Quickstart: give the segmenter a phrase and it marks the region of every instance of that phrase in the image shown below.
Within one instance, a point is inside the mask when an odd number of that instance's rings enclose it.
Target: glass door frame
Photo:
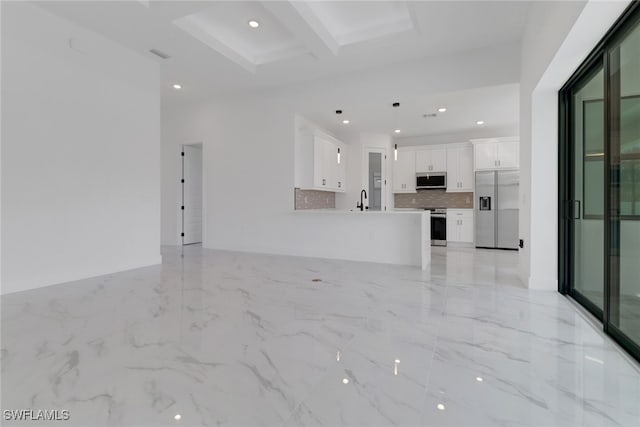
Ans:
[[[573,107],[574,89],[590,81],[604,66],[603,54],[592,57],[587,66],[580,68],[580,73],[570,80],[561,91],[559,109],[560,114],[559,191],[559,239],[560,247],[558,253],[560,258],[558,264],[559,270],[559,292],[570,296],[578,302],[599,320],[604,322],[604,311],[573,286],[575,276],[573,268],[575,264],[574,255],[575,229],[573,220],[576,219],[576,201],[582,200],[578,207],[580,219],[584,218],[583,211],[585,202],[584,195],[577,196],[574,194],[575,180],[574,168],[575,154],[574,136],[575,126],[575,119]],[[605,137],[605,159],[608,159],[607,153],[608,141],[608,122],[603,116]],[[607,306],[607,280],[605,280],[603,292],[604,296],[603,308]],[[604,98],[607,98],[607,90],[605,81]],[[606,211],[605,213],[605,243],[606,241]],[[606,264],[603,278],[607,277]],[[583,122],[583,137],[585,127]],[[605,175],[607,174],[605,160]]]
[[[614,247],[619,241],[612,240],[612,230],[611,211],[612,206],[611,181],[611,160],[610,153],[612,141],[611,135],[613,114],[617,114],[617,109],[613,108],[611,100],[612,91],[610,73],[610,64],[612,48],[626,37],[640,20],[640,1],[633,1],[626,10],[559,91],[558,198],[558,291],[562,294],[570,296],[602,322],[604,332],[608,334],[636,359],[640,361],[640,343],[636,343],[611,322],[612,299],[611,292],[620,289],[619,278],[612,280],[611,257]],[[574,146],[573,142],[574,132],[574,119],[572,99],[575,88],[591,77],[601,66],[604,72],[604,151],[605,155],[604,176],[604,256],[602,260],[604,268],[604,304],[602,310],[573,288],[574,272],[574,261],[573,257],[574,233],[573,221],[574,213]]]

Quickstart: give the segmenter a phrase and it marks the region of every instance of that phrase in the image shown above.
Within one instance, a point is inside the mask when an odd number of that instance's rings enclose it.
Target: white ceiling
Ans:
[[[530,2],[518,1],[428,1],[334,2],[274,1],[252,2],[176,1],[43,1],[35,3],[47,10],[76,22],[159,62],[161,66],[163,102],[169,104],[287,85],[376,69],[385,66],[519,41],[526,21]],[[161,60],[148,52],[152,47],[171,55],[169,59]],[[248,19],[258,19],[262,25],[254,30],[247,26]],[[172,83],[180,83],[184,89],[178,91],[172,89]]]
[[[508,84],[444,93],[422,95],[411,98],[404,97],[398,108],[392,107],[392,102],[385,104],[378,103],[370,104],[357,100],[341,105],[343,112],[339,117],[334,111],[323,110],[319,111],[303,111],[306,117],[326,129],[338,134],[352,131],[382,133],[389,134],[399,138],[424,135],[437,135],[468,134],[476,137],[491,136],[510,136],[517,133],[519,118],[519,84]],[[444,107],[448,110],[442,113],[438,112],[439,107]],[[343,119],[349,119],[349,124],[342,124]],[[395,128],[402,131],[398,134],[394,133]],[[423,117],[435,113],[435,117]],[[475,124],[481,120],[483,125]]]

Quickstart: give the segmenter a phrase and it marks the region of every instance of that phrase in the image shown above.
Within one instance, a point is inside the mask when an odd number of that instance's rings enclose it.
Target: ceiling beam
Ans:
[[[324,58],[338,55],[340,46],[338,44],[313,12],[305,2],[269,1],[262,2],[263,7],[289,31],[317,58]]]
[[[235,50],[210,34],[203,26],[203,25],[197,17],[193,16],[187,16],[174,21],[175,25],[198,40],[242,67],[247,71],[253,74],[256,74],[256,64],[249,59],[241,55]]]

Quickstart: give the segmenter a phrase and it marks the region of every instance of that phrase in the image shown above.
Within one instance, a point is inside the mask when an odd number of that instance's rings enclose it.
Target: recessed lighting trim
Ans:
[[[476,376],[476,381],[479,382],[483,382],[483,378],[478,376],[477,378]]]
[[[438,403],[437,405],[437,409],[443,411],[446,409],[445,405],[441,403]]]
[[[438,112],[441,112],[442,113],[447,111],[447,108],[445,107],[440,107],[439,109],[438,107]]]
[[[346,385],[347,384],[349,383],[349,379],[347,378],[343,378],[342,381],[342,383]]]
[[[172,87],[177,90],[181,89],[183,87],[179,84],[173,84],[173,86]]]
[[[478,125],[483,125],[485,122],[481,120],[480,120],[475,123]]]
[[[351,121],[346,119],[341,122],[344,124],[349,124],[350,122]]]
[[[182,419],[180,418],[182,418],[180,414],[176,414],[174,417],[175,420],[178,421]]]
[[[402,131],[399,129],[395,129],[394,131],[395,133],[399,133]]]
[[[257,28],[261,25],[260,24],[257,20],[253,19],[252,19],[248,21],[248,25],[252,28]]]

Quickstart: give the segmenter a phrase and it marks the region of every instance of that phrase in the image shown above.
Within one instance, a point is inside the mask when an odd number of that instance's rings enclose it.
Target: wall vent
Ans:
[[[167,59],[171,56],[159,50],[155,49],[150,49],[149,52],[163,59]]]

